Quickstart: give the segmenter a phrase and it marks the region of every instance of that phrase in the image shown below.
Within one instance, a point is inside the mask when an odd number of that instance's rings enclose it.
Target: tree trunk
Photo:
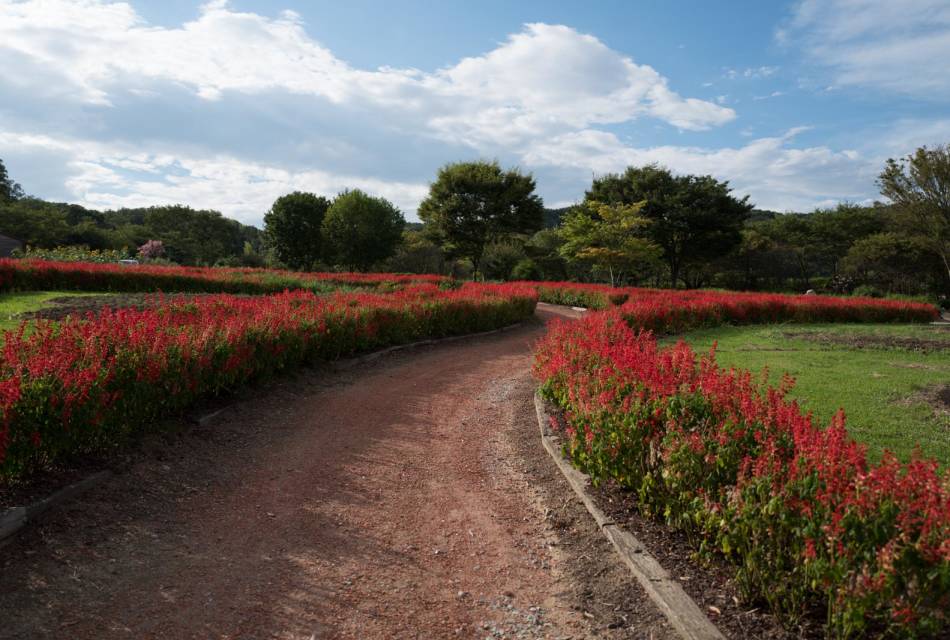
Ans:
[[[477,280],[481,258],[485,249],[483,247],[476,255],[472,256],[473,269],[472,278],[473,282]]]
[[[670,266],[671,280],[671,285],[673,289],[676,289],[678,284],[680,268],[680,264],[678,259],[672,258],[668,260],[669,268]]]
[[[946,250],[940,250],[939,254],[942,260],[947,271],[948,283],[950,283],[950,259],[948,259],[948,254]]]

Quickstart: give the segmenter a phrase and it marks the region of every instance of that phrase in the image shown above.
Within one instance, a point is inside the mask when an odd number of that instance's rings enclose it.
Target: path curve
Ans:
[[[537,440],[532,406],[531,347],[544,328],[539,321],[505,333],[407,352],[344,371],[308,371],[231,406],[209,423],[172,440],[158,438],[118,477],[53,515],[0,553],[0,638],[264,638],[673,637],[664,620],[631,581],[557,475]],[[576,316],[576,311],[541,305],[537,317]]]

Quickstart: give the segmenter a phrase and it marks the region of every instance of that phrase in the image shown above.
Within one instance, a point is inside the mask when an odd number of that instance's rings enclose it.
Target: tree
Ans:
[[[891,232],[886,232],[865,237],[854,243],[843,260],[843,265],[846,270],[856,276],[861,284],[871,285],[887,292],[908,293],[916,293],[922,281],[934,280],[940,277],[941,267],[939,258],[930,249],[922,236],[912,236]]]
[[[152,239],[162,241],[166,257],[179,264],[212,265],[222,258],[238,256],[243,252],[244,236],[241,229],[242,225],[236,221],[224,217],[220,212],[213,210],[196,210],[184,205],[152,206],[143,211],[143,225],[137,232],[145,237],[144,241],[135,243],[140,245],[146,240]]]
[[[626,204],[607,204],[596,201],[589,201],[571,210],[564,221],[561,234],[565,241],[559,250],[567,260],[588,262],[597,270],[607,273],[612,287],[627,274],[638,271],[642,272],[656,265],[662,251],[651,240],[641,237],[641,233],[651,225],[651,221],[640,214],[646,203]]]
[[[486,247],[482,261],[484,276],[489,279],[508,280],[512,278],[512,273],[516,265],[527,257],[524,250],[523,243],[511,238],[494,241]]]
[[[888,159],[885,166],[877,181],[882,195],[890,199],[895,205],[909,214],[916,220],[920,233],[932,251],[941,259],[950,281],[950,145],[942,145],[929,150],[926,146],[918,148],[916,152],[900,160]]]
[[[560,252],[560,248],[565,242],[558,228],[545,228],[530,237],[524,246],[526,254],[531,261],[536,272],[533,279],[554,280],[564,280],[568,278],[568,270],[566,261]],[[519,276],[518,279],[527,279]]]
[[[327,198],[310,193],[297,191],[277,198],[268,212],[264,215],[265,233],[279,260],[293,269],[307,269],[323,258],[323,240],[322,231],[324,220],[331,203]]]
[[[809,215],[812,221],[813,235],[818,260],[821,264],[822,271],[837,275],[840,262],[854,243],[862,238],[883,232],[885,227],[885,218],[881,206],[862,206],[846,202],[838,204],[834,209],[818,209]]]
[[[65,239],[70,231],[60,206],[33,198],[23,198],[0,203],[0,233],[15,238],[32,247],[52,248],[66,244]]]
[[[440,274],[446,271],[446,261],[441,248],[417,230],[405,229],[402,235],[402,240],[395,253],[387,262],[384,270],[394,272],[417,273],[435,273]]]
[[[20,185],[12,180],[7,171],[2,159],[0,159],[0,203],[11,202],[24,197],[24,193]]]
[[[164,254],[164,247],[162,241],[158,240],[149,240],[138,248],[138,254],[141,259],[146,260],[153,260],[160,259]]]
[[[813,221],[809,214],[787,213],[769,221],[767,228],[768,237],[784,250],[792,257],[800,279],[800,288],[810,288],[810,280],[818,269],[816,256],[818,252],[819,242]]]
[[[513,233],[532,233],[542,228],[544,221],[544,210],[541,198],[534,193],[535,181],[531,176],[522,174],[516,169],[502,170],[497,162],[478,161],[447,164],[439,170],[436,181],[431,185],[429,195],[420,205],[418,212],[429,234],[440,241],[452,255],[470,259],[474,268],[473,276],[478,273],[486,245]]]
[[[728,182],[721,182],[710,176],[675,176],[667,169],[654,165],[630,167],[622,174],[610,174],[594,180],[591,189],[585,194],[585,200],[613,205],[622,204],[631,205],[645,201],[641,214],[652,222],[646,232],[648,237],[662,249],[664,260],[669,270],[672,283],[675,287],[691,266],[699,265],[726,255],[740,244],[743,225],[753,208],[746,197],[739,199],[732,197]]]
[[[375,264],[393,256],[401,241],[405,220],[398,208],[384,198],[370,196],[358,189],[339,194],[325,214],[322,231],[326,246],[326,254],[334,263],[359,270],[367,270]]]

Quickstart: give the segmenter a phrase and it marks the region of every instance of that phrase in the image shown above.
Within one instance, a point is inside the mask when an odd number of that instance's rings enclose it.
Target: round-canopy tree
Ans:
[[[264,217],[265,231],[280,261],[294,269],[307,269],[323,257],[322,226],[327,211],[331,203],[327,198],[310,193],[294,192],[278,198]]]
[[[732,196],[728,182],[721,182],[710,176],[675,176],[667,169],[654,165],[630,167],[622,174],[610,174],[595,180],[584,198],[588,202],[632,205],[645,201],[640,214],[651,222],[644,230],[645,236],[661,248],[674,287],[686,275],[691,265],[704,263],[725,255],[740,244],[744,223],[753,208],[746,197],[739,199]]]
[[[328,210],[323,223],[323,232],[328,258],[336,264],[360,270],[367,270],[374,265],[394,255],[401,241],[405,220],[398,208],[384,198],[371,196],[359,190],[351,190],[339,194]]]
[[[419,216],[425,224],[427,232],[441,241],[451,255],[470,259],[477,274],[487,244],[511,233],[532,233],[541,229],[545,220],[542,199],[534,193],[535,181],[531,176],[522,174],[516,169],[502,170],[497,162],[477,161],[448,164],[439,170],[436,181],[431,185],[428,197],[419,206]]]

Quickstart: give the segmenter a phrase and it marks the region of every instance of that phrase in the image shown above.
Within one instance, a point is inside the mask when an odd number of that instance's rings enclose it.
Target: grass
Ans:
[[[934,457],[946,468],[950,463],[950,408],[936,398],[935,391],[950,388],[950,331],[945,327],[921,325],[821,325],[728,326],[679,335],[701,353],[707,351],[718,340],[717,359],[721,366],[733,366],[758,372],[767,366],[772,384],[777,384],[785,371],[797,380],[791,396],[825,424],[841,406],[847,414],[849,433],[868,446],[869,457],[877,461],[886,448],[903,460],[909,460],[916,445],[926,457]],[[676,337],[663,342],[675,342]]]
[[[49,306],[49,300],[65,296],[87,296],[91,295],[100,296],[110,294],[98,292],[56,291],[43,291],[41,292],[12,292],[0,294],[0,331],[10,330],[18,327],[22,320],[18,315],[39,310]]]

